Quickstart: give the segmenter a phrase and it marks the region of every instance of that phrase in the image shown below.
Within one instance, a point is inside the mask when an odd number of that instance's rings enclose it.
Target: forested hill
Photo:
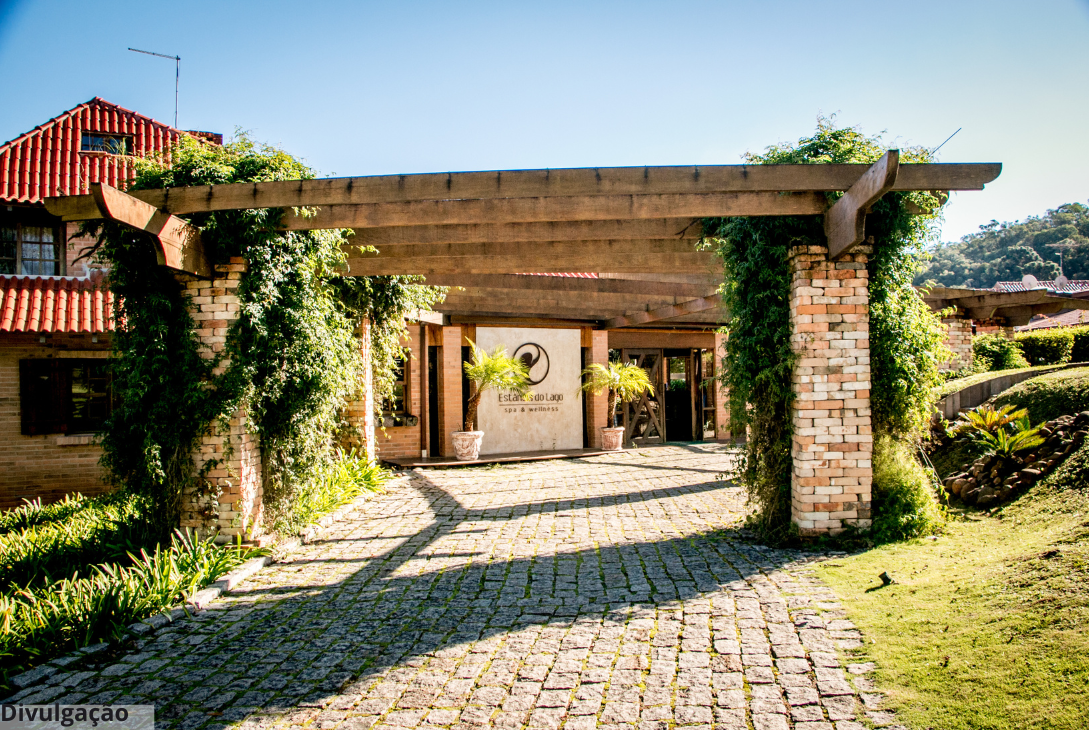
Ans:
[[[1024,275],[1031,274],[1040,280],[1052,280],[1059,275],[1059,253],[1063,254],[1063,274],[1070,279],[1089,279],[1089,207],[1079,203],[1071,203],[1049,211],[1044,215],[1013,223],[1000,223],[993,221],[974,234],[969,234],[956,243],[943,244],[931,250],[933,258],[915,280],[916,285],[931,282],[946,286],[965,286],[989,288],[999,281],[1020,281]]]

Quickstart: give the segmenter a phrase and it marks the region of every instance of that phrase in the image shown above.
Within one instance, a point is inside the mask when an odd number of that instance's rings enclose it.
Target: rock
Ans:
[[[1039,478],[1042,474],[1041,470],[1034,468],[1025,468],[1018,473],[1021,478],[1028,480],[1034,481]]]

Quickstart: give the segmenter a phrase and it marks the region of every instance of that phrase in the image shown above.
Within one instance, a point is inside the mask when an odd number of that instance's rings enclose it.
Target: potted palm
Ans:
[[[484,432],[474,430],[478,408],[484,392],[493,389],[512,391],[526,401],[532,397],[529,385],[529,373],[527,365],[522,360],[507,356],[505,347],[497,346],[491,354],[469,340],[472,350],[472,361],[464,364],[465,377],[476,386],[468,402],[463,431],[457,431],[452,434],[456,458],[464,462],[478,459]]]
[[[622,450],[624,428],[617,425],[616,402],[628,403],[646,393],[653,395],[653,386],[645,369],[631,362],[622,364],[616,361],[612,361],[606,366],[596,363],[592,364],[581,373],[587,379],[582,385],[580,390],[596,396],[608,390],[608,409],[612,426],[602,427],[602,450]]]

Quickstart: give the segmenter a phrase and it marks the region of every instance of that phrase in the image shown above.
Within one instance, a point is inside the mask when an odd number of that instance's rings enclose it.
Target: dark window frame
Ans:
[[[81,131],[80,152],[86,154],[104,154],[116,156],[132,156],[134,152],[134,139],[133,135],[85,131]],[[105,143],[107,140],[115,142],[120,141],[123,147],[122,151],[117,151],[117,146]],[[91,140],[100,140],[100,144],[94,144]]]
[[[55,434],[90,434],[99,432],[116,405],[108,358],[28,358],[19,360],[21,433],[27,436]]]
[[[394,392],[396,393],[397,386],[401,385],[401,398],[384,398],[382,405],[382,416],[406,416],[411,415],[411,399],[410,386],[411,374],[410,357],[398,358],[398,366],[395,370],[395,375],[399,369],[399,378],[394,379]],[[399,399],[401,408],[395,408]]]
[[[66,268],[66,259],[62,227],[46,222],[37,223],[18,219],[11,221],[0,219],[0,228],[15,229],[15,237],[13,242],[9,242],[0,238],[0,274],[20,275],[64,276]],[[23,270],[25,261],[23,245],[47,245],[52,243],[55,258],[49,259],[30,259],[39,262],[54,262],[54,273],[28,273]],[[28,227],[48,229],[52,232],[53,238],[52,242],[26,241],[24,231]],[[9,243],[13,246],[13,256],[7,256],[2,248]],[[10,261],[11,271],[6,270]]]

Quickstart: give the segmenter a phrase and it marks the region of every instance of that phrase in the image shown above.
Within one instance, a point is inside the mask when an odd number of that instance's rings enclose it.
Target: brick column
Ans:
[[[716,439],[729,439],[733,436],[730,423],[730,412],[729,393],[727,388],[721,380],[723,369],[723,360],[726,354],[726,348],[727,334],[715,332],[715,344],[713,354],[713,391],[715,407]]]
[[[454,453],[452,433],[463,429],[462,380],[463,374],[461,355],[462,337],[462,327],[442,327],[442,343],[439,354],[439,362],[435,364],[439,369],[439,417],[440,436],[442,440],[442,456],[452,456]]]
[[[588,434],[588,441],[590,449],[600,449],[602,445],[601,429],[611,425],[608,409],[608,392],[604,391],[596,396],[589,393],[582,393],[586,400],[586,414]],[[604,330],[595,330],[590,332],[591,340],[591,346],[585,349],[588,355],[586,366],[596,363],[608,367],[609,361],[608,332]]]
[[[183,496],[181,525],[205,533],[216,529],[223,541],[230,541],[235,535],[254,536],[260,534],[263,515],[263,487],[260,449],[257,438],[246,430],[246,411],[244,406],[231,416],[225,428],[219,423],[211,424],[211,432],[204,437],[194,457],[198,471],[209,460],[222,462],[207,473],[205,482]],[[217,266],[213,279],[203,279],[187,274],[177,274],[191,300],[191,313],[201,345],[201,355],[209,360],[217,356],[224,350],[228,328],[240,316],[237,289],[245,267],[243,258],[232,258],[229,264]],[[224,360],[214,372],[221,375],[230,363]]]
[[[836,261],[829,261],[826,246],[795,246],[791,256],[792,281],[790,311],[793,349],[799,358],[792,379],[795,398],[792,416],[793,424],[792,520],[804,535],[840,532],[847,523],[867,528],[871,518],[872,442],[870,414],[870,364],[868,334],[868,277],[866,267],[868,247],[860,247]]]
[[[971,319],[955,318],[947,318],[942,320],[947,330],[945,344],[954,354],[954,359],[942,364],[942,368],[954,370],[971,365],[972,361],[972,323]]]

